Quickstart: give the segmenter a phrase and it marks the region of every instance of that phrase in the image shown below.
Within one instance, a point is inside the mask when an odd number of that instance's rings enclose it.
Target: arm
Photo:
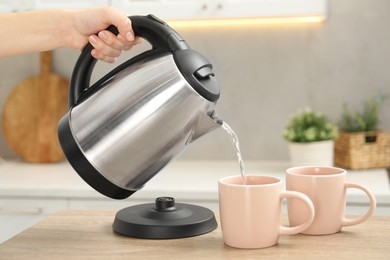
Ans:
[[[82,49],[88,41],[93,45],[92,55],[96,58],[109,62],[113,62],[119,55],[122,50],[127,50],[140,41],[135,38],[131,27],[131,23],[127,16],[113,8],[106,7],[102,8],[79,10],[46,10],[6,14],[0,15],[0,57],[13,55],[37,51],[44,51],[62,47],[67,47],[77,49]],[[113,23],[118,29],[120,34],[117,37],[110,32],[103,30]]]

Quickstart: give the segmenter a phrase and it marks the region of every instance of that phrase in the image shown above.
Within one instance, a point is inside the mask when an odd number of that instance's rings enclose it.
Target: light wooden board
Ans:
[[[62,115],[65,114],[68,108],[68,97],[69,81],[51,72],[51,52],[45,52],[41,54],[41,73],[23,81],[14,88],[6,102],[3,111],[3,128],[5,138],[10,148],[20,157],[27,162],[44,163],[55,162],[63,160],[64,156],[59,143],[57,135],[57,125]]]

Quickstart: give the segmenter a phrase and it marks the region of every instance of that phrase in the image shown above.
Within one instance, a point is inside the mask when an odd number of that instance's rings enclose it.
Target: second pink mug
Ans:
[[[370,190],[364,186],[356,183],[346,181],[346,170],[334,167],[326,167],[305,166],[286,169],[286,189],[292,191],[298,191],[303,193],[310,197],[315,207],[315,215],[313,223],[305,230],[301,233],[313,235],[321,235],[332,234],[341,231],[342,227],[354,225],[364,222],[373,214],[376,207],[376,202],[374,194]],[[346,197],[346,190],[349,188],[355,188],[364,191],[367,195],[370,201],[370,206],[366,214],[360,217],[352,219],[345,217]],[[307,209],[300,201],[293,199],[288,199],[288,213],[290,224],[299,223],[305,219]]]

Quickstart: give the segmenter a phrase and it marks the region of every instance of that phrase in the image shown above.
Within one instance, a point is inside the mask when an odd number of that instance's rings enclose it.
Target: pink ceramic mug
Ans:
[[[294,191],[298,191],[303,193],[310,197],[314,205],[316,213],[313,223],[302,233],[313,235],[321,235],[332,234],[341,231],[342,227],[354,225],[364,222],[373,214],[376,206],[375,196],[369,189],[362,185],[346,181],[346,170],[334,167],[322,167],[306,166],[287,169],[286,184],[287,190]],[[355,188],[363,190],[369,198],[370,202],[370,206],[368,211],[365,215],[355,219],[350,219],[345,217],[346,193],[347,188]],[[299,223],[305,218],[306,207],[300,201],[293,199],[288,199],[288,212],[290,224]]]
[[[296,234],[307,228],[313,220],[314,216],[314,208],[310,199],[302,193],[290,191],[283,191],[283,184],[280,179],[269,176],[252,176],[250,175],[246,177],[247,182],[244,184],[241,176],[234,176],[223,178],[219,180],[219,202],[221,225],[223,235],[224,243],[230,246],[238,248],[263,248],[275,245],[278,241],[280,234]],[[300,223],[293,227],[286,227],[281,225],[282,207],[282,199],[292,197],[297,198],[304,202],[307,212],[304,220]]]

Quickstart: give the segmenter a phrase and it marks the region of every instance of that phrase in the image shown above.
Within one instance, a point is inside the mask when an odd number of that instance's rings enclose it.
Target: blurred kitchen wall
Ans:
[[[240,27],[176,28],[190,46],[206,56],[213,64],[221,86],[222,94],[216,111],[235,131],[239,137],[244,159],[263,160],[288,160],[287,144],[281,136],[282,131],[291,115],[301,108],[309,106],[316,111],[324,113],[335,123],[339,120],[343,101],[349,103],[351,107],[359,107],[363,101],[373,95],[390,93],[390,17],[387,13],[390,9],[390,0],[329,0],[328,21],[320,24],[261,25]],[[38,73],[39,54],[30,54],[0,59],[0,106],[2,107],[12,88],[28,76]],[[227,134],[220,130],[216,130],[191,145],[179,158],[184,159],[235,159],[235,154]],[[78,51],[66,49],[55,50],[53,71],[69,78],[79,54]],[[380,128],[390,131],[390,99],[382,107]],[[0,156],[8,158],[14,156],[7,146],[0,130]],[[93,74],[93,79],[97,79],[114,66],[98,63]],[[120,57],[119,63],[148,48],[147,43]]]

